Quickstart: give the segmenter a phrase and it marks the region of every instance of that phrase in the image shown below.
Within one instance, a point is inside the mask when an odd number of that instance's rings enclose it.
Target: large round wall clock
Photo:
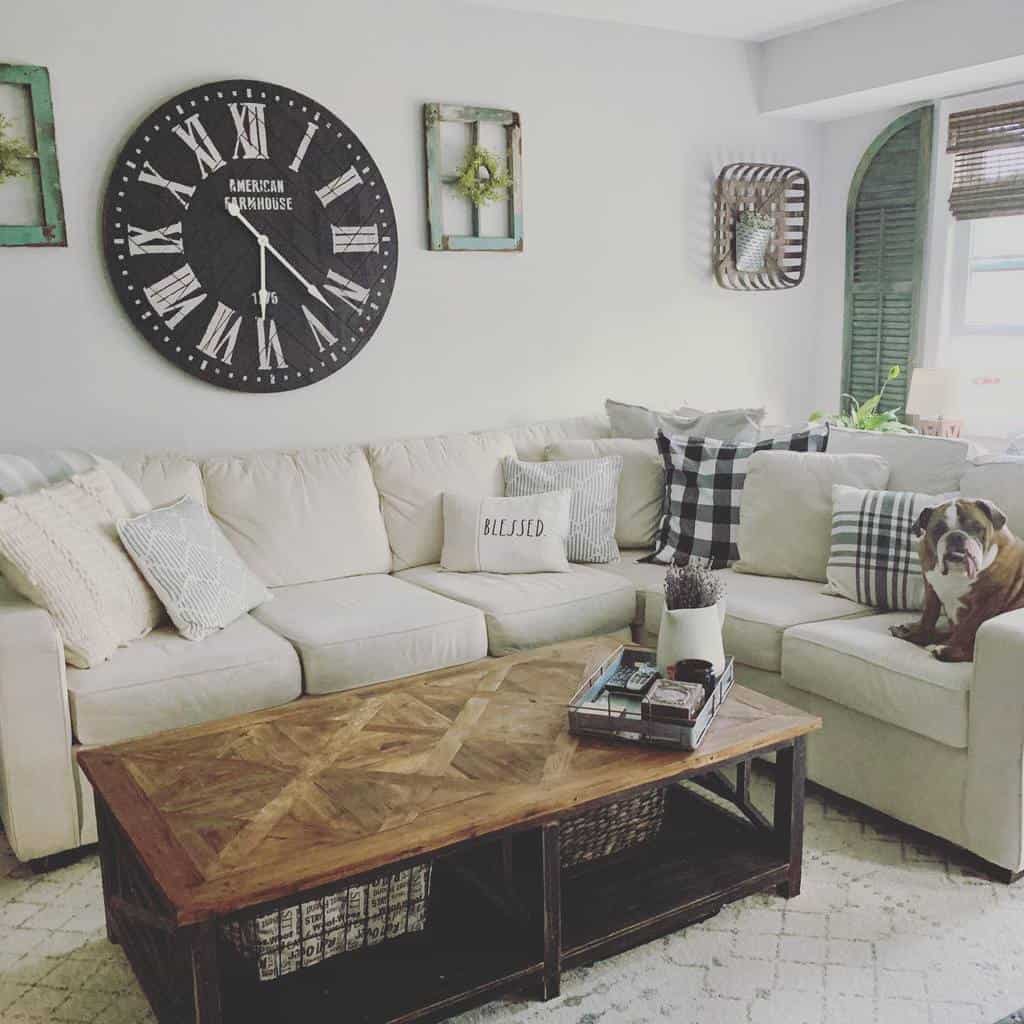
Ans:
[[[136,326],[159,353],[195,377],[238,391],[275,392],[307,386],[341,369],[365,346],[382,320],[394,287],[398,252],[394,210],[381,173],[359,138],[333,113],[297,92],[261,81],[235,80],[211,83],[175,96],[143,121],[119,155],[106,194],[103,218],[106,260],[118,297]]]

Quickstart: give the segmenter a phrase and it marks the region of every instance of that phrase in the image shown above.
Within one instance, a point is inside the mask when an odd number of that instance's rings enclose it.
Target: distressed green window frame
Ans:
[[[39,169],[39,184],[42,202],[44,222],[38,225],[0,225],[0,246],[67,246],[67,238],[55,140],[54,117],[48,69],[44,67],[25,65],[0,65],[0,84],[22,85],[28,88],[35,139],[36,158]]]
[[[472,251],[521,252],[523,247],[522,159],[520,115],[514,111],[428,102],[424,106],[427,182],[427,206],[430,249],[434,251]],[[443,175],[441,168],[441,126],[442,122],[459,122],[471,125],[471,145],[479,144],[479,127],[482,122],[497,123],[505,127],[508,165],[512,182],[507,199],[509,235],[503,236],[483,236],[479,234],[479,210],[471,203],[473,235],[453,235],[445,232],[443,213],[443,188],[456,180],[455,175]]]

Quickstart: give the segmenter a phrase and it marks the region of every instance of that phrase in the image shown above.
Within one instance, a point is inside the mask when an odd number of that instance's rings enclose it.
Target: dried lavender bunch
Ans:
[[[665,603],[668,610],[703,608],[716,605],[724,597],[725,589],[723,582],[713,571],[698,565],[673,565],[668,568],[665,579]]]

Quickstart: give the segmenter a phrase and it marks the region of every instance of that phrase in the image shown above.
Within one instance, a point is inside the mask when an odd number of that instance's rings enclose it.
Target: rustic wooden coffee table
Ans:
[[[546,999],[558,993],[561,969],[599,959],[712,915],[729,901],[772,887],[791,897],[800,889],[806,737],[821,720],[737,685],[696,754],[570,736],[565,705],[585,674],[616,647],[607,639],[574,642],[360,689],[78,754],[95,791],[108,935],[123,947],[160,1021],[436,1021],[513,989],[532,988]],[[221,923],[250,908],[271,911],[293,898],[430,860],[435,868],[427,930],[329,959],[271,982],[257,981],[221,936]],[[565,872],[560,863],[560,820],[657,787],[668,787],[665,822],[657,838],[623,853]],[[775,751],[777,782],[772,824],[749,803],[750,759]],[[698,778],[703,787],[729,799],[735,814],[678,782]],[[735,767],[735,784],[723,771]]]

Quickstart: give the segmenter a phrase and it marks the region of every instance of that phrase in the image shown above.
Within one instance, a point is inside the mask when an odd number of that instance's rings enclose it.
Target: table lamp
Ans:
[[[963,420],[959,418],[961,408],[960,393],[960,372],[954,369],[926,368],[917,368],[913,370],[906,408],[907,414],[918,417],[918,427],[924,435],[952,438],[960,438],[963,427]]]

